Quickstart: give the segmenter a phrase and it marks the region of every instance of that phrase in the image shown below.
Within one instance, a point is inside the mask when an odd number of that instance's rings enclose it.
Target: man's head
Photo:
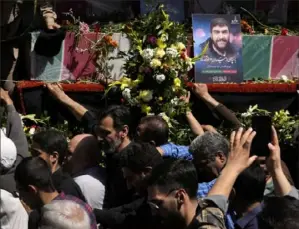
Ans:
[[[212,20],[210,26],[211,37],[213,44],[216,49],[220,51],[224,50],[229,42],[230,32],[230,24],[223,18],[216,18]]]
[[[185,228],[186,224],[186,217],[193,203],[197,201],[197,193],[198,183],[196,170],[192,162],[186,160],[166,159],[165,161],[154,168],[148,183],[148,200],[151,207],[162,219],[166,228]]]
[[[261,167],[258,162],[254,162],[254,163],[240,174],[237,179],[234,185],[234,189],[236,193],[236,197],[234,201],[236,209],[236,210],[240,209],[240,211],[243,211],[243,209],[248,209],[249,206],[256,203],[262,202],[262,201],[264,197],[264,192],[266,184],[266,175],[264,171]]]
[[[202,136],[199,136],[193,140],[190,146],[189,150],[193,156],[193,162],[197,170],[200,182],[206,182],[210,181],[219,176],[220,173],[226,163],[229,152],[229,143],[225,137],[218,133],[209,132],[205,132]]]
[[[50,167],[52,172],[54,172],[62,165],[65,160],[67,155],[68,145],[66,138],[63,134],[62,132],[55,130],[45,130],[47,131],[42,131],[35,134],[32,139],[33,142],[31,148],[31,152],[32,156],[36,157],[37,156],[43,159],[47,162]]]
[[[40,207],[43,205],[41,198],[42,193],[51,193],[56,191],[53,185],[51,177],[52,175],[48,165],[47,165],[46,161],[38,157],[27,157],[29,158],[24,158],[16,168],[15,173],[15,178],[17,186],[17,189],[19,193],[20,197],[27,205],[33,209]]]
[[[264,206],[262,211],[258,218],[259,225],[259,229],[295,229],[299,228],[299,200],[295,199],[291,197],[270,197],[264,201]]]
[[[153,168],[158,164],[162,162],[162,158],[161,154],[157,151],[156,147],[149,143],[137,143],[133,142],[122,151],[121,164],[124,177],[126,180],[128,188],[134,188],[138,193],[144,192],[147,186],[147,180],[151,173]]]
[[[14,143],[11,139],[7,138],[4,132],[0,128],[0,160],[1,158],[0,167],[0,174],[3,174],[13,167],[17,156],[17,151],[16,147]]]
[[[99,146],[98,141],[93,135],[87,134],[79,134],[81,135],[77,135],[70,140],[69,145],[69,156],[68,158],[69,160],[64,167],[70,174],[75,174],[83,171],[86,169],[91,168],[98,165],[100,163],[101,159],[101,150]]]
[[[131,116],[130,111],[127,107],[121,106],[111,106],[104,110],[101,114],[99,118],[99,126],[96,131],[97,136],[101,139],[105,152],[111,152],[120,151],[122,146],[123,142],[129,140],[129,128],[131,125]]]
[[[160,116],[147,116],[143,118],[142,118],[137,128],[137,131],[138,139],[144,142],[151,142],[155,144],[156,146],[160,146],[167,143],[168,142],[169,134],[169,128],[167,122]]]
[[[46,205],[42,208],[42,213],[41,224],[40,229],[55,229],[59,228],[68,229],[90,229],[90,220],[88,214],[85,209],[80,206],[80,205],[73,201],[67,200],[57,200],[50,203]]]

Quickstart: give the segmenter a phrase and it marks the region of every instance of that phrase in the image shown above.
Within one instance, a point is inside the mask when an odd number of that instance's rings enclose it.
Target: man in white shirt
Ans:
[[[7,192],[6,190],[0,189],[0,221],[1,229],[27,229],[28,227],[28,215],[26,211],[20,201],[19,198],[14,197],[11,193]]]
[[[105,170],[99,166],[101,158],[101,150],[98,144],[97,140],[94,136],[86,134],[76,135],[70,142],[69,145],[69,153],[72,155],[70,160],[65,167],[68,171],[73,177],[75,181],[79,186],[87,202],[92,208],[101,209],[103,208],[103,203],[105,195]]]

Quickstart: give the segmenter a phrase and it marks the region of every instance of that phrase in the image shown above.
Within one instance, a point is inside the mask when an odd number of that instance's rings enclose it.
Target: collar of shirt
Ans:
[[[262,211],[262,204],[260,204],[260,205],[256,207],[249,212],[244,216],[236,221],[235,225],[242,229],[258,229],[258,224],[256,219],[258,214]],[[248,225],[251,224],[250,226]]]

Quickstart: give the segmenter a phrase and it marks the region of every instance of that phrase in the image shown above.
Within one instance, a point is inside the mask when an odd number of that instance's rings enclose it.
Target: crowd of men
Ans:
[[[193,93],[208,104],[223,120],[235,127],[229,140],[220,134],[214,127],[200,124],[190,111],[185,114],[192,130],[197,136],[189,146],[182,146],[169,142],[169,128],[167,122],[160,116],[147,116],[141,119],[136,131],[132,127],[132,115],[127,107],[117,105],[111,106],[102,111],[98,117],[65,94],[58,84],[47,84],[47,88],[53,97],[66,106],[85,127],[85,133],[75,136],[68,142],[63,133],[53,129],[39,131],[32,136],[32,143],[28,144],[20,118],[7,91],[0,89],[1,101],[5,104],[7,113],[7,127],[1,130],[1,174],[0,178],[1,198],[1,210],[0,215],[1,229],[93,229],[97,228],[118,229],[150,228],[173,229],[217,229],[295,229],[299,228],[299,192],[295,188],[287,167],[282,160],[276,129],[272,128],[272,140],[269,144],[270,156],[266,158],[259,158],[250,153],[252,141],[257,133],[251,128],[246,130],[232,112],[213,98],[204,84],[195,84]],[[188,102],[188,98],[181,98]]]

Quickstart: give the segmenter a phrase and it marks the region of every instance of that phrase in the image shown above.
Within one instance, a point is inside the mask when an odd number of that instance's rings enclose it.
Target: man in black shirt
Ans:
[[[124,149],[122,153],[121,162],[122,171],[129,189],[134,189],[135,193],[135,201],[125,205],[107,210],[94,209],[97,221],[101,226],[113,229],[119,228],[123,229],[156,228],[160,225],[159,219],[153,215],[150,207],[147,203],[147,180],[151,173],[152,168],[163,161],[161,154],[158,151],[155,146],[149,143],[140,143],[132,142],[129,146]]]
[[[74,196],[84,201],[85,201],[84,195],[82,193],[80,188],[71,177],[71,176],[63,171],[61,167],[66,157],[68,148],[68,144],[66,139],[61,132],[54,130],[46,130],[48,131],[43,131],[36,133],[33,137],[33,141],[31,151],[32,156],[37,156],[41,158],[46,161],[50,168],[52,172],[52,178],[55,189],[60,192],[64,192],[65,194]]]

